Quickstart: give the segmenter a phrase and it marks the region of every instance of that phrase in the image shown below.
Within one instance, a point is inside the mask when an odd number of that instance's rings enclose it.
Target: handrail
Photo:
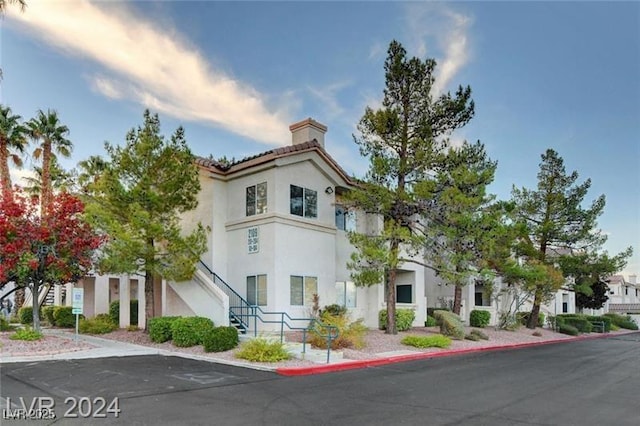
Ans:
[[[245,331],[248,331],[250,319],[253,319],[254,336],[257,336],[257,328],[258,321],[264,324],[280,324],[280,342],[283,343],[284,339],[284,327],[292,331],[303,331],[303,349],[302,353],[306,353],[306,343],[307,331],[313,330],[323,337],[327,339],[327,364],[330,358],[331,341],[336,339],[339,335],[339,331],[337,327],[330,325],[324,324],[316,318],[293,318],[285,311],[275,312],[264,311],[260,306],[251,304],[245,299],[213,271],[200,259],[199,264],[212,278],[213,283],[225,293],[229,298],[229,315],[231,319],[235,319]],[[309,321],[305,327],[294,327],[289,322],[297,322],[300,321]],[[271,316],[280,317],[279,320],[271,320],[263,318],[263,316]],[[323,332],[317,331],[318,326]]]

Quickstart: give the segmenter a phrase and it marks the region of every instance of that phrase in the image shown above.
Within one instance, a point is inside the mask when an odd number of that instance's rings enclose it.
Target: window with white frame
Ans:
[[[356,219],[355,212],[351,211],[344,206],[337,204],[335,210],[335,225],[338,230],[348,231],[352,232],[356,230]]]
[[[317,218],[317,191],[312,190],[294,185],[290,185],[290,213],[298,216],[310,218]]]
[[[252,305],[265,306],[267,305],[267,275],[255,275],[253,276],[247,276],[247,302]]]
[[[313,306],[313,295],[318,293],[317,286],[317,277],[303,276],[290,276],[290,304],[293,306]]]
[[[255,185],[250,186],[246,188],[246,216],[250,216],[267,212],[267,183],[263,182]]]
[[[346,282],[336,282],[336,303],[341,306],[348,308],[356,308],[356,287],[354,282]]]

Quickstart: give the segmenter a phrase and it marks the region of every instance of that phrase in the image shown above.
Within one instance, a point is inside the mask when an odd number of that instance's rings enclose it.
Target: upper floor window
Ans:
[[[267,184],[268,183],[264,182],[259,184],[247,187],[246,190],[246,216],[248,216],[265,213],[267,212]]]
[[[290,213],[294,215],[310,218],[317,218],[317,191],[312,190],[294,185],[290,185]]]
[[[356,231],[356,222],[355,213],[349,210],[345,207],[341,205],[336,205],[335,210],[335,225],[338,230],[349,231]]]

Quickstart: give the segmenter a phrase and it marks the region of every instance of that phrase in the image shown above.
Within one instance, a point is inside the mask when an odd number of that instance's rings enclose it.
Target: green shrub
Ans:
[[[57,327],[67,328],[71,328],[75,327],[76,315],[72,313],[72,306],[55,306],[53,314],[54,318],[54,322]],[[80,314],[80,319],[84,319],[84,316]]]
[[[230,326],[220,326],[212,329],[207,333],[205,335],[203,340],[204,352],[221,352],[230,350],[236,347],[239,342],[238,330],[234,327]]]
[[[367,329],[362,320],[358,320],[351,322],[348,314],[338,315],[332,315],[325,311],[322,314],[320,320],[323,325],[333,326],[338,329],[338,337],[331,340],[331,349],[352,348],[359,349],[365,346],[365,337]],[[308,340],[311,345],[317,348],[326,349],[327,345],[327,336],[328,330],[317,325],[309,331]]]
[[[631,330],[638,330],[638,326],[633,319],[629,316],[624,316],[619,314],[613,313],[607,313],[603,316],[611,318],[611,323],[618,327]]]
[[[236,354],[236,357],[250,361],[257,362],[276,362],[290,359],[291,357],[290,353],[286,350],[283,344],[278,341],[271,341],[261,338],[255,338],[243,343]]]
[[[444,307],[437,308],[433,307],[428,307],[427,310],[427,315],[430,316],[434,317],[434,313],[436,310],[451,311],[451,309]]]
[[[396,321],[396,327],[398,331],[405,331],[411,328],[412,324],[415,319],[415,312],[411,309],[396,309],[396,313],[395,317]],[[386,329],[387,317],[387,309],[379,310],[379,327],[382,331]]]
[[[471,329],[470,335],[476,336],[480,339],[485,340],[489,340],[489,336],[485,333],[480,330],[474,329],[472,331]]]
[[[525,326],[527,325],[530,314],[530,312],[517,312],[516,314],[517,320],[518,318],[519,323]],[[537,327],[543,327],[545,323],[545,317],[544,313],[540,312],[539,311],[538,318]]]
[[[451,312],[442,310],[434,310],[434,316],[438,325],[440,326],[440,333],[446,336],[450,336],[456,339],[462,340],[465,336],[465,331],[464,326],[459,316]]]
[[[20,329],[10,336],[9,338],[13,340],[32,341],[39,340],[43,338],[43,334],[34,330],[30,327],[26,326],[24,329]]]
[[[478,327],[483,328],[489,325],[491,315],[489,311],[481,310],[472,310],[470,313],[470,325],[473,327]]]
[[[204,335],[214,328],[213,322],[208,318],[194,316],[196,317],[183,317],[175,320],[172,325],[172,341],[175,346],[182,347],[189,347],[203,343]]]
[[[109,314],[112,320],[115,324],[119,324],[120,303],[117,299],[117,301],[112,301],[109,307]],[[138,325],[138,301],[133,298],[130,302],[130,325]]]
[[[428,314],[425,323],[425,327],[432,327],[436,326],[436,322],[435,318],[429,315]]]
[[[589,321],[593,323],[594,322],[603,322],[604,324],[604,330],[601,330],[601,332],[607,332],[611,331],[612,320],[610,317],[604,316],[586,316],[585,318]],[[592,331],[596,331],[596,326],[594,326]]]
[[[0,318],[0,331],[10,331],[15,330],[15,326],[11,325],[5,318],[1,317]]]
[[[46,320],[51,326],[56,326],[55,322],[54,315],[55,306],[45,306],[41,308],[42,316],[41,320],[42,319]]]
[[[327,313],[331,315],[336,316],[346,315],[348,311],[346,307],[341,305],[335,304],[331,304],[333,305],[328,305],[323,308],[322,313]]]
[[[580,334],[579,330],[575,327],[569,324],[567,324],[563,322],[558,322],[558,331],[561,333],[576,336]]]
[[[104,334],[109,333],[117,329],[119,327],[113,323],[109,315],[105,314],[100,314],[93,318],[89,319],[83,319],[79,321],[79,332],[85,334]]]
[[[585,315],[577,314],[559,314],[556,318],[563,323],[575,327],[579,332],[586,333],[590,333],[593,327],[590,321],[586,317]]]
[[[428,348],[432,347],[443,348],[448,348],[451,344],[451,339],[448,337],[442,335],[424,336],[409,335],[404,337],[401,341],[402,344],[419,348]]]
[[[32,324],[33,322],[33,308],[30,306],[22,306],[18,311],[18,318],[20,323],[23,324]]]
[[[151,341],[157,343],[163,343],[171,340],[172,336],[172,325],[174,321],[181,317],[173,316],[167,316],[163,317],[155,317],[150,319],[147,324],[149,336]]]

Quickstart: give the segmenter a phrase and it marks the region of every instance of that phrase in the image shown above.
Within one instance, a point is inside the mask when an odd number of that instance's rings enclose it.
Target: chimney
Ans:
[[[328,127],[310,118],[308,118],[299,122],[292,124],[289,128],[292,134],[292,144],[295,145],[311,141],[315,138],[322,148],[324,148],[324,136]]]

